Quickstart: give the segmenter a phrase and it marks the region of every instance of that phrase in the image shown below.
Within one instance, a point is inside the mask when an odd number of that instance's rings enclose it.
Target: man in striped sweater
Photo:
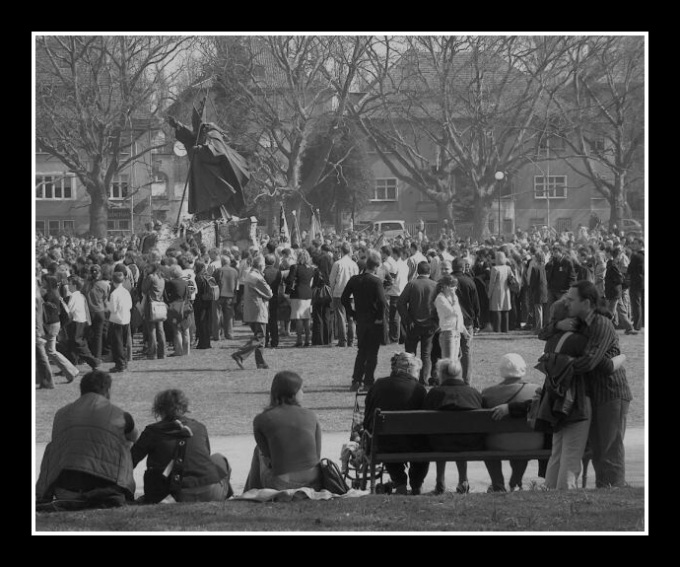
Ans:
[[[569,289],[566,298],[569,309],[569,318],[551,324],[561,331],[573,331],[578,328],[588,339],[582,354],[574,359],[573,366],[574,374],[584,374],[592,407],[592,418],[589,436],[590,445],[593,455],[593,464],[596,475],[596,488],[625,486],[625,454],[624,441],[627,413],[632,396],[623,366],[609,375],[599,367],[601,360],[621,354],[618,337],[608,312],[601,307],[601,298],[594,284],[584,280],[575,283]]]

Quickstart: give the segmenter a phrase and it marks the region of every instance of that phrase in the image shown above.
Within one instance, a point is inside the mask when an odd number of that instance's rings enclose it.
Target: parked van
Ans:
[[[380,221],[374,221],[373,226],[373,231],[383,233],[386,238],[392,238],[398,235],[405,237],[407,232],[406,229],[405,222],[400,220],[382,220]]]

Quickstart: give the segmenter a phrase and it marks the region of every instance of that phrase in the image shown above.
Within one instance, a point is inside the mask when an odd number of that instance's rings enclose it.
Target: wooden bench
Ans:
[[[525,459],[529,460],[548,459],[551,453],[551,449],[542,449],[530,451],[509,451],[485,450],[454,452],[427,451],[421,452],[389,452],[383,449],[384,441],[390,437],[397,436],[403,437],[417,435],[472,433],[534,433],[524,418],[505,417],[500,420],[492,420],[493,409],[462,411],[417,410],[411,411],[383,411],[379,408],[375,410],[372,433],[365,432],[364,444],[369,454],[368,464],[364,472],[364,482],[370,477],[370,491],[375,493],[375,475],[371,473],[380,463],[401,462],[472,461]],[[582,485],[585,489],[587,482],[587,470],[590,456],[587,452],[583,458]]]

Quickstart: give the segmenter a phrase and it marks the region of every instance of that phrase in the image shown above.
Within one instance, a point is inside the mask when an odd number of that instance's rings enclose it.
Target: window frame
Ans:
[[[36,172],[35,176],[36,180],[36,193],[34,199],[42,201],[71,201],[76,200],[76,178],[75,174],[66,172]],[[64,198],[65,190],[65,180],[70,180],[70,196]],[[57,181],[61,182],[59,188],[61,196],[56,198]],[[45,197],[47,185],[51,186],[51,196]],[[51,178],[50,182],[46,182],[46,178]],[[39,189],[41,193],[39,197],[38,193]]]
[[[129,193],[130,189],[129,184],[129,174],[116,174],[112,179],[109,187],[108,194],[109,192],[108,199],[114,201],[123,201],[129,197]],[[114,196],[114,186],[118,187],[122,185],[126,185],[125,194],[122,196]]]
[[[553,175],[547,176],[547,191],[551,193],[550,195],[546,196],[546,176],[542,175],[534,175],[534,185],[533,189],[534,193],[534,199],[540,200],[555,199],[563,200],[568,198],[567,189],[567,175]],[[564,194],[560,195],[557,194],[557,189],[561,189]],[[557,182],[558,178],[564,179],[562,183]],[[539,193],[539,186],[542,187],[540,194]]]
[[[398,202],[399,195],[398,186],[398,182],[397,178],[393,177],[385,177],[383,178],[377,178],[374,180],[373,193],[373,197],[369,200],[372,202]],[[384,182],[386,184],[383,188],[385,197],[380,199],[378,196],[378,190],[382,188],[378,186],[380,182]],[[388,182],[394,182],[394,198],[388,198],[388,190],[392,188],[388,184]]]

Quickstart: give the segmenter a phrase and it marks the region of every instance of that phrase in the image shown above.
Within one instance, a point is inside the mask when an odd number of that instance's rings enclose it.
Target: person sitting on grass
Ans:
[[[244,490],[268,488],[282,490],[308,487],[318,491],[322,488],[319,464],[321,453],[322,432],[317,417],[312,410],[302,407],[303,393],[303,380],[297,373],[290,371],[280,371],[273,377],[270,393],[270,405],[254,418],[253,427],[256,444]]]
[[[174,474],[179,473],[176,462],[171,464],[178,443],[185,442],[186,447],[181,469],[181,487],[170,494],[177,502],[192,502],[223,501],[232,496],[233,492],[230,482],[231,468],[227,458],[220,453],[211,453],[209,437],[205,425],[200,422],[186,416],[189,410],[189,401],[185,393],[178,389],[167,389],[156,394],[151,411],[160,421],[147,426],[131,449],[133,467],[146,457],[147,472],[144,477],[144,497],[141,503],[154,503],[156,494],[162,494],[162,487],[153,484],[153,479],[160,479],[160,475],[155,475],[148,471],[168,471],[168,476],[175,465]]]
[[[439,384],[430,390],[425,398],[422,409],[429,410],[456,411],[468,411],[482,408],[482,397],[478,390],[464,383],[462,375],[462,365],[458,359],[442,358],[436,364],[436,373]],[[437,434],[429,436],[429,443],[432,450],[445,452],[458,451],[469,451],[480,450],[484,448],[484,434],[466,434]],[[470,491],[467,473],[467,461],[456,461],[458,472],[458,484],[456,488],[457,493],[464,494]],[[445,492],[445,477],[446,461],[436,461],[437,470],[434,494],[441,494]]]
[[[39,505],[53,506],[57,509],[74,509],[121,506],[133,500],[135,491],[130,445],[138,438],[138,431],[131,415],[110,402],[111,378],[109,373],[97,369],[84,375],[80,383],[80,398],[57,411],[54,417],[51,440],[46,446],[36,487],[37,501]]]

